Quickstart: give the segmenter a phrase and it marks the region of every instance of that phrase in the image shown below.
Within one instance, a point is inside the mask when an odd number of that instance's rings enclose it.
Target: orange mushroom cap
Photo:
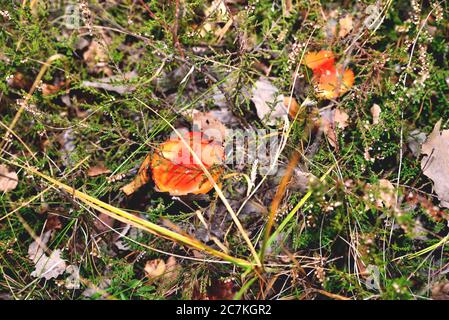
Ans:
[[[164,192],[168,192],[172,195],[178,196],[189,194],[203,194],[209,192],[213,187],[213,185],[204,172],[201,166],[195,159],[186,145],[181,139],[172,139],[161,144],[153,154],[150,165],[153,179],[159,191]],[[210,173],[216,183],[223,169],[218,165],[222,163],[224,159],[224,150],[221,144],[207,140],[200,132],[189,132],[184,139],[198,156],[204,166]]]
[[[344,70],[341,66],[336,66],[323,71],[319,77],[317,83],[318,92],[318,96],[327,99],[334,99],[340,96],[349,90],[353,86],[354,82],[354,74],[352,70],[348,69]]]
[[[310,52],[305,55],[304,59],[304,63],[308,68],[312,69],[315,75],[328,68],[334,65],[335,61],[334,55],[332,51],[322,50],[318,52]]]
[[[316,84],[318,91],[318,96],[327,99],[334,99],[348,91],[354,85],[354,73],[349,69],[344,69],[339,65],[335,66],[335,59],[332,51],[322,50],[318,52],[311,52],[307,53],[304,59],[304,64],[308,67],[312,69],[314,76],[314,81]]]

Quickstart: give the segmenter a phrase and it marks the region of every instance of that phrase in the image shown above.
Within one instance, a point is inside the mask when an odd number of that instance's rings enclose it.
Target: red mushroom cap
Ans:
[[[172,139],[161,144],[153,154],[150,167],[152,172],[153,179],[159,191],[164,192],[168,192],[172,195],[201,194],[209,192],[213,187],[213,185],[204,172],[201,166],[195,159],[186,145],[181,139]],[[189,132],[184,139],[193,151],[197,154],[205,168],[209,171],[215,183],[223,170],[219,165],[224,161],[224,150],[221,144],[207,140],[200,132]]]

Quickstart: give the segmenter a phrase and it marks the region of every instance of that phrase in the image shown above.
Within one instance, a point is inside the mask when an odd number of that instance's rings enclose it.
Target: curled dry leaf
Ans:
[[[101,162],[96,165],[89,168],[87,174],[89,177],[93,177],[101,175],[110,173],[112,171],[107,168],[106,168],[102,162]]]
[[[353,20],[352,16],[348,14],[344,17],[339,19],[339,31],[338,35],[342,38],[349,34],[353,28]]]
[[[329,142],[329,144],[337,150],[338,150],[338,144],[333,117],[333,111],[331,110],[325,110],[325,111],[321,113],[321,127]]]
[[[337,109],[333,110],[327,109],[321,112],[321,126],[324,133],[328,139],[329,143],[338,151],[338,143],[336,134],[335,129],[337,127],[344,130],[348,125],[348,121],[349,117],[347,113],[343,110]]]
[[[373,105],[370,109],[373,119],[373,125],[375,125],[379,123],[380,119],[381,109],[379,105],[375,104],[373,104]]]
[[[349,117],[346,111],[340,109],[336,109],[334,115],[334,121],[337,125],[337,127],[341,129],[345,129],[348,125],[348,121]]]
[[[55,278],[64,273],[66,269],[66,265],[65,261],[61,257],[61,250],[58,249],[51,252],[50,256],[46,255],[44,249],[50,238],[52,232],[51,230],[46,232],[29,246],[28,253],[29,258],[34,262],[35,266],[35,270],[31,274],[31,276],[39,278],[44,278],[48,280]]]
[[[7,192],[13,190],[17,187],[18,183],[18,177],[15,171],[10,171],[7,166],[2,164],[1,166],[0,164],[0,191],[3,192]]]
[[[436,124],[433,130],[428,136],[426,141],[422,146],[421,152],[424,156],[421,162],[421,167],[424,174],[433,181],[435,191],[440,201],[440,205],[443,207],[449,208],[449,165],[448,167],[449,159],[449,130],[444,130],[440,131],[441,124],[441,120],[436,123]]]
[[[442,282],[444,283],[439,283],[433,286],[431,292],[431,296],[433,300],[449,300],[449,282]]]
[[[147,277],[151,281],[158,281],[162,285],[168,285],[174,281],[177,277],[179,273],[179,266],[176,261],[176,259],[171,255],[165,262],[161,259],[156,259],[147,261],[144,268],[144,271]]]
[[[162,276],[166,270],[166,266],[165,262],[161,259],[153,259],[155,260],[150,260],[146,262],[144,269],[144,271],[149,280],[155,280]]]

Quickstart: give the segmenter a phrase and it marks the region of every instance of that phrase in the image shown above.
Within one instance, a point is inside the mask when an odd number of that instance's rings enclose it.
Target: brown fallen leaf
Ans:
[[[28,79],[22,74],[23,73],[17,72],[15,74],[7,79],[7,83],[11,88],[18,89],[22,89],[27,91],[30,89],[32,81]]]
[[[334,115],[335,114],[334,110],[327,109],[322,112],[321,113],[321,127],[323,131],[323,132],[328,139],[330,145],[335,148],[336,151],[340,150],[339,149],[338,142],[335,130],[335,126]]]
[[[349,34],[350,32],[353,28],[353,20],[352,16],[348,14],[344,18],[340,18],[339,21],[339,32],[338,34],[340,38],[342,38]]]
[[[431,291],[431,296],[433,300],[449,300],[449,282],[442,282],[444,283],[439,283],[433,286],[432,290]]]
[[[97,233],[97,234],[101,234],[110,231],[112,227],[113,228],[115,221],[115,219],[104,213],[100,213],[97,218],[94,222],[94,226]]]
[[[210,139],[217,142],[224,142],[226,135],[226,128],[224,124],[214,116],[211,112],[206,112],[208,113],[197,111],[195,110],[193,114],[193,130],[204,133],[205,136]]]
[[[156,259],[147,261],[144,268],[144,271],[147,277],[151,281],[157,281],[163,287],[170,285],[178,277],[180,268],[175,259],[172,255],[165,262],[161,259]]]
[[[60,220],[58,215],[53,214],[49,214],[46,221],[44,230],[45,232],[47,231],[60,230],[62,227],[62,223]]]
[[[337,125],[337,127],[341,129],[345,129],[348,125],[348,121],[349,117],[346,111],[340,109],[336,109],[334,115],[334,121]]]
[[[293,119],[294,119],[299,111],[300,107],[300,106],[296,100],[295,98],[285,97],[284,100],[284,106],[288,111],[289,116]]]
[[[428,136],[426,141],[422,146],[421,152],[424,156],[421,162],[421,167],[424,174],[433,181],[435,191],[440,201],[440,205],[449,209],[449,130],[444,130],[440,131],[441,124],[441,120],[436,123],[436,124],[433,130]]]
[[[18,183],[18,177],[15,171],[10,171],[7,166],[2,164],[1,166],[0,164],[0,191],[3,192],[7,192],[13,190],[17,187]]]
[[[96,165],[89,168],[87,174],[89,177],[93,177],[98,176],[104,174],[110,173],[112,171],[107,168],[106,168],[102,162],[101,162]]]
[[[150,260],[146,262],[144,269],[144,271],[148,279],[152,281],[156,280],[162,276],[166,270],[166,266],[165,262],[161,259],[153,259],[155,260]]]

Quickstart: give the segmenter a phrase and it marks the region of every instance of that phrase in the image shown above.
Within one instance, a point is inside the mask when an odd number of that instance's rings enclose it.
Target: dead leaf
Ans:
[[[343,130],[344,129],[348,126],[348,121],[349,117],[345,110],[336,109],[334,115],[334,121],[337,125],[337,127]]]
[[[449,130],[444,130],[440,131],[441,124],[441,120],[436,123],[436,124],[433,130],[428,136],[426,141],[422,146],[421,152],[425,155],[420,163],[424,174],[433,181],[435,191],[440,201],[440,205],[449,209]]]
[[[344,37],[350,33],[350,32],[353,28],[353,21],[352,16],[348,14],[344,18],[340,18],[339,21],[339,37],[343,38]]]
[[[101,162],[96,165],[89,168],[87,174],[89,177],[93,177],[101,175],[110,173],[112,171],[107,168],[106,168],[102,162]]]
[[[338,151],[339,148],[338,144],[337,135],[336,137],[334,118],[335,110],[327,109],[320,113],[321,117],[321,127],[324,133],[328,139],[330,145],[336,149]]]
[[[433,300],[449,300],[449,282],[442,282],[444,283],[439,283],[433,286],[432,290],[431,291],[431,296]]]
[[[55,278],[64,273],[66,269],[66,265],[65,261],[61,257],[61,250],[57,249],[51,252],[50,257],[45,254],[46,243],[47,244],[52,232],[51,230],[46,232],[29,246],[28,253],[29,258],[34,262],[35,266],[35,270],[31,274],[31,276],[39,278],[44,278],[48,280]]]
[[[150,260],[146,262],[144,269],[144,271],[148,279],[153,281],[158,279],[159,278],[164,274],[166,270],[166,266],[165,262],[161,259],[153,259],[155,260]]]
[[[11,88],[18,89],[22,89],[27,91],[30,89],[31,85],[31,81],[25,77],[22,73],[18,72],[15,73],[15,74],[7,78],[7,83]]]
[[[279,93],[279,89],[274,86],[268,78],[264,77],[260,77],[256,82],[252,90],[252,94],[251,99],[255,105],[258,117],[263,121],[266,125],[271,126],[275,125],[280,119],[288,116],[287,111],[284,105],[284,95]]]
[[[66,268],[66,264],[64,260],[61,259],[61,249],[57,249],[51,252],[49,257],[44,254],[35,262],[35,270],[31,273],[31,277],[32,276],[40,278],[44,278],[48,280],[55,278],[64,273]]]
[[[7,166],[2,164],[1,166],[0,164],[0,191],[3,192],[7,192],[13,190],[17,187],[18,183],[18,177],[15,171],[10,171]]]
[[[299,111],[300,107],[300,106],[294,97],[285,97],[284,100],[284,106],[288,112],[288,113],[292,119],[295,119],[296,116]],[[299,114],[298,116],[300,116]]]
[[[104,213],[100,213],[97,218],[94,222],[94,226],[96,230],[97,234],[101,234],[111,230],[111,228],[113,228],[115,221],[115,219],[108,215]]]
[[[193,131],[202,132],[207,138],[217,142],[224,142],[226,135],[226,129],[225,125],[214,116],[213,113],[209,112],[206,113],[194,110],[193,117]]]
[[[381,109],[379,105],[375,104],[373,104],[373,105],[370,109],[373,119],[373,125],[375,125],[379,123],[380,119]]]
[[[62,228],[62,224],[60,220],[58,215],[53,214],[49,214],[46,221],[45,226],[45,232],[48,231],[59,230]]]
[[[66,82],[64,81],[59,81],[58,83],[54,84],[47,84],[45,83],[41,85],[41,88],[43,96],[46,96],[58,93],[66,84]]]

